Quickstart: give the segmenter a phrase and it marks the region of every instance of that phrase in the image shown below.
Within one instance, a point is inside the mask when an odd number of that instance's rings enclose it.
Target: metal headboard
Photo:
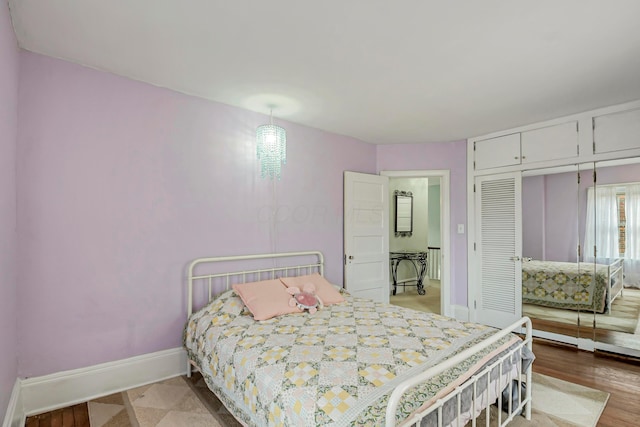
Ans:
[[[187,318],[193,313],[194,298],[193,291],[195,282],[208,286],[208,300],[212,299],[214,286],[223,286],[225,290],[230,289],[232,283],[244,283],[248,280],[253,281],[271,279],[293,275],[311,274],[317,272],[324,276],[324,258],[322,253],[318,251],[307,251],[305,252],[294,252],[217,257],[196,259],[189,264],[188,272]],[[243,270],[195,274],[196,267],[205,267],[227,262],[233,263],[237,261],[248,261],[250,262],[235,265],[247,267],[251,269]],[[258,260],[275,260],[280,260],[285,265],[253,268],[251,261]],[[315,256],[316,261],[301,263],[305,257],[307,261]]]

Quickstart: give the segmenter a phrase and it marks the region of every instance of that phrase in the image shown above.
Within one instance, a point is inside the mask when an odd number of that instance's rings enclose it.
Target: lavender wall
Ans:
[[[545,226],[544,230],[545,242],[545,259],[551,261],[558,261],[577,262],[578,230],[578,188],[576,171],[545,176]]]
[[[452,285],[451,300],[452,304],[467,306],[467,239],[466,234],[457,234],[457,224],[466,224],[466,141],[448,143],[410,144],[377,145],[377,171],[388,170],[435,170],[446,169],[450,170],[450,177],[451,207],[450,218]]]
[[[577,262],[577,251],[579,234],[578,229],[578,178],[577,167],[575,172],[566,172],[553,174],[524,177],[522,183],[522,255],[536,259],[550,261]]]
[[[18,372],[18,361],[16,320],[17,316],[17,286],[16,253],[17,236],[16,231],[16,152],[18,117],[18,77],[19,57],[17,44],[10,21],[7,1],[0,2],[0,349],[0,420],[3,419]]]
[[[181,333],[186,314],[183,272],[188,261],[196,257],[280,251],[317,249],[325,252],[328,279],[342,284],[342,183],[344,170],[375,173],[376,147],[356,140],[280,121],[288,132],[288,161],[280,181],[261,180],[255,154],[255,128],[268,120],[266,116],[196,98],[24,51],[21,55],[19,144],[18,157],[19,309],[24,314],[19,321],[21,376],[41,375],[180,346]]]
[[[522,253],[523,257],[530,257],[537,260],[544,260],[544,233],[542,233],[544,222],[545,207],[544,188],[545,181],[544,176],[532,176],[522,178],[522,222],[523,226],[522,249]]]
[[[577,258],[578,226],[578,196],[577,167],[575,172],[571,172],[525,177],[523,179],[522,205],[523,213],[523,256],[541,260],[568,262],[576,262]]]
[[[604,166],[605,163],[596,165],[597,175],[597,181],[599,185],[603,185],[619,183],[623,183],[640,182],[640,163],[615,166]],[[584,194],[582,197],[586,199],[586,189],[593,184],[588,183],[588,185],[583,185],[583,190]]]

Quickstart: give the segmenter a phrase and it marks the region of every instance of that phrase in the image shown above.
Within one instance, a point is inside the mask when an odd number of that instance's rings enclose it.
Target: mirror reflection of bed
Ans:
[[[531,317],[537,330],[581,338],[586,338],[609,344],[640,350],[640,211],[640,163],[635,159],[625,161],[592,163],[560,168],[525,172],[522,179],[523,237],[523,314]],[[594,187],[593,181],[594,165],[597,179]],[[594,243],[597,248],[597,259],[593,255]],[[581,178],[578,184],[578,170]]]

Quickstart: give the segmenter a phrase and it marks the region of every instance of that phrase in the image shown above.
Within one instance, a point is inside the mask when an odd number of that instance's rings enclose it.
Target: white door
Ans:
[[[521,259],[522,243],[521,172],[478,177],[475,181],[476,232],[475,241],[475,278],[470,276],[470,284],[476,289],[475,298],[470,308],[475,312],[475,321],[495,327],[505,327],[519,319],[522,312],[522,264]]]
[[[354,296],[367,298],[382,302],[389,302],[389,186],[388,177],[384,176],[367,174],[345,171],[344,178],[344,276],[345,288]]]

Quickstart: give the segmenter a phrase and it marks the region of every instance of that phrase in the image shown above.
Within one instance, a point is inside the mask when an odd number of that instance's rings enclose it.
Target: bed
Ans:
[[[315,280],[324,281],[324,258],[319,251],[196,259],[188,267],[187,321],[182,338],[189,358],[188,375],[194,368],[200,371],[208,386],[241,424],[252,426],[275,425],[293,426],[400,425],[465,425],[494,402],[506,412],[497,411],[497,425],[504,425],[520,413],[531,419],[531,387],[523,387],[531,382],[531,323],[527,317],[502,330],[353,297],[343,290],[331,285],[343,300],[327,304],[315,313],[292,312],[257,321],[252,300],[246,301],[241,286],[276,286],[273,281],[289,282],[313,276]],[[268,293],[280,292],[271,287]]]
[[[586,311],[600,313],[610,313],[612,302],[623,293],[623,259],[617,259],[610,264],[577,263],[533,260],[529,260],[522,263],[522,301],[525,303],[557,308]]]

